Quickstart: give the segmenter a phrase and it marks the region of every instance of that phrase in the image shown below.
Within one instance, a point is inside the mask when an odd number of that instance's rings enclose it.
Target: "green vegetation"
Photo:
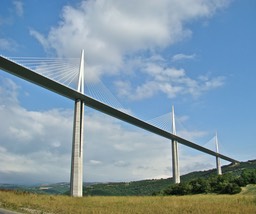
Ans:
[[[212,170],[190,173],[181,177],[182,183],[177,185],[170,185],[172,179],[148,180],[125,183],[88,184],[84,190],[87,196],[82,198],[73,198],[62,194],[68,190],[69,185],[66,183],[60,183],[52,185],[42,185],[39,187],[31,187],[26,189],[20,186],[2,185],[2,188],[9,189],[12,187],[16,190],[0,190],[0,207],[26,213],[97,213],[175,213],[256,213],[256,161],[250,161],[236,165],[224,166],[222,170],[225,174],[221,176],[217,176],[215,170]],[[61,194],[63,195],[56,195],[36,194],[32,192]],[[108,195],[108,197],[102,196],[89,196],[87,195]],[[154,191],[156,196],[144,196],[147,195],[152,195]],[[130,195],[139,195],[137,196],[128,196]],[[182,196],[174,196],[176,195],[184,195]]]
[[[84,195],[87,196],[150,196],[154,193],[158,193],[166,189],[170,188],[170,186],[173,182],[172,177],[167,179],[134,181],[130,182],[110,183],[102,183],[98,184],[92,183],[84,183]],[[211,192],[209,189],[209,185],[206,185],[204,180],[210,178],[216,178],[216,169],[212,169],[210,170],[192,172],[185,175],[181,176],[181,183],[188,183],[193,182],[190,184],[194,187],[191,191],[191,194],[196,194],[206,192]],[[69,183],[62,182],[64,183],[51,184],[47,184],[38,186],[31,186],[29,187],[13,185],[0,185],[0,189],[12,189],[42,194],[66,194],[67,196],[69,189]],[[248,181],[249,180],[253,181],[253,179],[246,175],[248,171],[244,171],[247,170],[256,169],[256,160],[250,160],[252,161],[243,162],[234,165],[230,164],[222,167],[223,177],[225,178],[229,176],[237,178],[240,176],[240,180],[237,182],[238,186],[245,186]],[[237,188],[237,186],[228,185],[226,190],[230,191]],[[221,178],[219,178],[219,183],[221,183]],[[246,177],[246,180],[241,178]],[[254,178],[254,175],[250,176]]]
[[[256,169],[244,169],[241,174],[240,176],[236,176],[230,173],[229,173],[222,175],[217,175],[206,178],[198,178],[193,180],[189,182],[185,182],[178,184],[174,184],[163,190],[162,191],[153,193],[153,195],[178,195],[201,194],[211,193],[224,194],[235,194],[240,193],[242,189],[241,187],[245,186],[249,184],[256,184]]]
[[[243,162],[234,165],[232,164],[221,167],[224,175],[219,178],[215,183],[219,185],[213,190],[214,183],[214,179],[217,179],[216,173],[216,169],[194,172],[181,176],[181,184],[177,186],[173,187],[178,191],[179,187],[181,190],[183,186],[185,186],[183,195],[188,194],[211,193],[209,192],[218,193],[223,193],[234,194],[239,192],[241,186],[244,186],[249,183],[247,182],[248,178],[243,179],[242,173],[246,173],[246,170],[252,170],[256,169],[256,160],[250,160],[252,161]],[[86,186],[84,189],[84,195],[99,196],[148,196],[154,194],[159,194],[160,191],[163,195],[163,191],[169,188],[173,182],[172,177],[167,179],[153,180],[146,180],[123,183],[115,183],[97,184]],[[209,184],[205,184],[207,178],[212,178],[211,184],[213,188],[210,188]],[[236,180],[235,184],[231,184],[233,178],[237,178],[240,177],[240,183]],[[186,184],[192,182],[191,184],[194,188],[190,191],[191,187]],[[225,178],[225,182],[221,180]],[[243,185],[242,182],[246,182]],[[220,189],[226,187],[222,190]],[[185,188],[188,187],[188,189]]]
[[[74,198],[67,196],[42,195],[9,191],[0,191],[0,207],[14,210],[25,213],[53,213],[57,214],[59,213],[63,214],[70,213],[113,213],[111,214],[120,213],[132,214],[137,213],[146,213],[150,214],[161,213],[216,213],[256,213],[256,201],[254,195],[244,195],[240,194],[236,195],[206,195],[184,196],[154,196],[156,197],[148,196],[131,196],[121,197],[109,196],[111,197],[98,196],[78,198]]]
[[[37,185],[32,186],[18,185],[4,184],[0,184],[0,190],[14,190],[22,192],[27,192],[39,194],[55,194],[53,195],[65,194],[69,189],[69,183],[63,182],[59,183],[51,184],[44,184],[39,186]]]
[[[99,196],[150,196],[156,189],[159,190],[166,187],[166,188],[172,183],[171,179],[163,179],[159,180],[148,180],[129,182],[116,183],[98,184],[84,187],[84,195]]]

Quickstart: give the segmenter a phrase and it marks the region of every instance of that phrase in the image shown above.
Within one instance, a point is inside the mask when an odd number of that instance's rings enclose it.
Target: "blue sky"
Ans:
[[[0,54],[9,57],[59,57],[64,58],[79,57],[82,47],[85,51],[87,82],[92,83],[100,79],[122,106],[132,114],[144,120],[149,120],[171,112],[171,105],[175,106],[178,134],[210,149],[214,149],[213,136],[218,132],[221,153],[242,161],[255,159],[256,147],[254,141],[256,130],[254,123],[256,119],[254,112],[256,107],[254,92],[256,88],[254,83],[256,66],[255,43],[256,33],[255,16],[256,2],[252,0],[210,0],[202,1],[194,0],[128,1],[114,0],[82,1],[74,0],[52,1],[26,0],[22,1],[2,0],[0,10]],[[0,129],[0,182],[21,183],[31,183],[69,181],[70,155],[72,134],[73,102],[62,97],[4,72],[0,70],[0,116],[1,120]],[[171,176],[171,165],[170,142],[90,109],[85,108],[86,128],[85,134],[84,181],[127,181]],[[180,145],[180,167],[182,175],[190,171],[207,169],[215,167],[214,158]]]

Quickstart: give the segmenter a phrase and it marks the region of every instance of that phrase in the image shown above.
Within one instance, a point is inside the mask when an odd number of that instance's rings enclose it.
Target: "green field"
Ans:
[[[63,213],[61,214],[70,213],[114,213],[153,213],[210,213],[256,213],[256,199],[255,192],[251,192],[251,194],[245,194],[247,190],[245,189],[242,194],[234,195],[204,195],[182,196],[121,196],[117,197],[111,196],[106,197],[102,196],[89,196],[81,198],[72,198],[68,196],[62,196],[42,195],[9,191],[0,191],[0,207],[18,211],[24,213]],[[256,188],[248,188],[252,190]]]

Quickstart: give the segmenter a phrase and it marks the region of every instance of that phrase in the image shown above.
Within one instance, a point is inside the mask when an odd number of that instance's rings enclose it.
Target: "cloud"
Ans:
[[[4,16],[5,17],[0,16],[0,29],[1,33],[0,42],[0,50],[3,51],[8,51],[12,52],[16,51],[19,46],[16,41],[9,37],[5,36],[5,28],[7,25],[7,28],[13,25],[13,15],[10,15],[13,10],[9,8],[3,8],[9,12],[8,15]],[[13,1],[17,15],[23,15],[23,13],[22,2],[17,1]]]
[[[208,155],[202,154],[191,155],[186,152],[182,153],[180,150],[180,157],[181,155],[179,166],[180,164],[180,170],[181,174],[185,174],[190,172],[204,170],[212,169],[216,167],[215,162],[216,160],[212,157]]]
[[[0,50],[7,51],[5,50],[10,51],[15,51],[18,46],[16,42],[14,40],[7,38],[0,38]]]
[[[13,4],[15,7],[16,14],[19,16],[23,16],[24,11],[23,6],[23,5],[22,1],[15,0],[14,2],[13,0]]]
[[[94,165],[98,165],[102,164],[102,162],[97,160],[89,160],[89,164]]]
[[[197,97],[206,92],[210,90],[215,89],[224,85],[225,81],[225,77],[221,76],[214,77],[210,77],[206,75],[203,76],[201,75],[194,79],[188,76],[186,70],[182,68],[168,67],[166,61],[158,62],[146,61],[134,65],[133,69],[137,71],[137,75],[131,79],[119,80],[115,81],[116,90],[118,93],[119,97],[123,97],[128,98],[131,100],[140,100],[152,97],[160,93],[165,94],[169,98],[174,98],[181,95],[189,95],[195,97]],[[136,78],[141,78],[141,76],[143,80],[136,80]]]
[[[19,101],[19,94],[24,93],[22,88],[9,79],[1,77],[0,92],[0,114],[1,120],[6,122],[0,124],[0,182],[23,183],[33,183],[69,181],[71,150],[72,133],[73,113],[73,109],[51,109],[43,112],[29,110],[22,107]],[[171,176],[171,168],[170,141],[157,136],[134,127],[125,125],[116,119],[86,108],[85,111],[85,131],[84,154],[84,181],[126,181],[139,180],[147,178],[158,178],[162,176],[166,177]],[[183,165],[182,171],[186,171],[186,165]],[[184,157],[181,154],[181,161]],[[192,162],[189,166],[192,168]]]
[[[29,30],[30,35],[34,37],[41,43],[47,53],[48,49],[49,51],[49,46],[48,42],[43,35],[36,31],[32,29]]]
[[[228,4],[229,0],[210,0],[204,1],[192,0],[188,0],[184,2],[179,0],[149,0],[133,1],[108,0],[82,1],[77,7],[69,6],[63,7],[60,22],[55,26],[53,26],[47,35],[43,35],[35,29],[31,29],[31,34],[44,46],[45,50],[51,49],[55,51],[58,57],[77,57],[81,48],[85,48],[86,62],[88,70],[87,76],[97,76],[98,79],[103,75],[116,75],[120,74],[125,75],[126,67],[130,62],[130,56],[142,57],[145,53],[152,55],[157,53],[161,58],[165,49],[169,47],[175,43],[191,36],[192,32],[188,27],[187,23],[200,19],[210,17],[219,9],[224,7]],[[147,87],[148,83],[139,90],[140,91]]]
[[[171,60],[172,60],[172,62],[182,61],[183,60],[187,60],[194,59],[196,56],[196,54],[187,55],[185,54],[177,54],[173,56]]]
[[[47,181],[50,176],[50,181],[58,181],[69,177],[68,172],[70,167],[66,168],[70,163],[70,146],[72,123],[71,121],[73,113],[72,111],[60,109],[54,109],[44,112],[30,111],[20,106],[18,98],[19,92],[22,89],[9,79],[0,77],[0,114],[1,120],[6,122],[0,124],[0,171],[1,177],[0,182],[7,182],[28,183],[43,182]]]
[[[30,29],[30,33],[44,48],[46,52],[54,51],[58,57],[78,57],[81,48],[85,48],[86,68],[86,78],[93,81],[110,74],[120,95],[126,99],[135,100],[149,98],[160,93],[164,94],[169,98],[173,98],[179,95],[188,95],[197,96],[209,90],[219,87],[224,84],[224,77],[210,77],[206,75],[202,75],[195,78],[190,77],[187,70],[171,66],[164,56],[165,50],[177,42],[192,36],[192,31],[188,27],[187,23],[212,16],[216,10],[227,6],[228,0],[210,0],[206,1],[190,0],[183,1],[177,0],[143,0],[139,1],[111,0],[87,0],[80,3],[78,7],[68,6],[63,7],[59,23],[52,27],[48,34],[44,35],[36,29]],[[52,109],[44,111],[34,111],[24,108],[19,101],[19,93],[23,90],[9,79],[0,79],[0,119],[6,123],[0,123],[0,182],[17,182],[21,183],[69,181],[72,132],[73,109]],[[85,116],[84,171],[85,181],[127,181],[171,175],[170,141],[126,125],[117,120],[86,108]],[[11,40],[0,38],[0,48],[8,50],[11,46]],[[17,15],[21,16],[24,12],[20,1],[15,1]],[[188,157],[184,162],[182,170],[184,172],[193,165]],[[196,131],[198,135],[193,138],[201,135],[200,131]]]
[[[0,49],[4,50],[8,50],[11,46],[11,42],[9,40],[2,38],[0,38]]]
[[[114,52],[123,54],[127,51],[134,51],[159,47],[165,47],[178,41],[186,36],[189,30],[185,29],[183,23],[197,18],[210,16],[216,9],[224,6],[228,1],[224,0],[214,1],[205,1],[189,0],[185,3],[176,0],[168,1],[164,0],[160,1],[153,0],[149,1],[143,0],[139,2],[133,0],[128,3],[125,1],[112,0],[108,1],[102,0],[90,1],[82,1],[79,7],[65,6],[62,13],[62,21],[58,26],[53,28],[49,33],[47,38],[52,46],[58,53],[58,55],[63,55],[70,56],[70,50],[72,55],[76,55],[81,46],[87,49],[89,58],[94,51],[98,58],[107,57],[107,61],[112,60],[110,56],[115,56]],[[71,44],[68,47],[66,40]],[[111,55],[102,55],[106,52]],[[119,61],[118,56],[115,60]],[[136,9],[134,6],[136,3]]]

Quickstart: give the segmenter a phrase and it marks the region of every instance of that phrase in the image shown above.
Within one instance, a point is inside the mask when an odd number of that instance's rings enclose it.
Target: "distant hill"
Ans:
[[[144,195],[152,195],[153,192],[157,192],[163,189],[165,189],[173,183],[172,177],[167,179],[159,179],[145,180],[129,182],[111,183],[91,185],[84,188],[84,195],[93,195],[114,196],[121,196]],[[239,176],[244,169],[256,169],[256,160],[250,160],[246,162],[241,162],[238,164],[233,164],[227,165],[222,167],[223,174],[230,173],[234,175]],[[200,178],[206,178],[212,175],[216,174],[216,169],[211,169],[209,170],[192,172],[181,176],[181,182],[188,182],[194,179]]]
[[[231,173],[232,175],[239,176],[244,169],[256,169],[256,159],[254,160],[249,160],[245,162],[241,162],[237,164],[231,164],[223,166],[222,167],[222,172],[223,174],[227,173]],[[216,174],[216,169],[209,169],[211,170],[199,171],[195,171],[182,176],[181,177],[181,181],[185,182],[189,181],[193,179],[200,178],[198,177],[206,178],[214,174]]]
[[[158,179],[135,181],[128,182],[110,183],[84,183],[84,195],[90,195],[113,196],[131,196],[135,195],[139,196],[148,195],[152,195],[153,192],[157,192],[170,186],[173,182],[172,177],[167,179]],[[16,190],[27,191],[42,194],[68,194],[69,190],[69,183],[65,182],[53,184],[48,184],[33,186],[25,186],[5,184],[0,184],[0,189],[11,189]],[[227,165],[222,167],[222,173],[230,173],[234,175],[239,176],[244,169],[256,169],[256,160],[250,160],[246,162],[241,162],[238,164],[233,164]],[[181,182],[188,182],[194,179],[200,178],[206,178],[212,175],[216,174],[216,169],[211,169],[209,170],[192,172],[181,176]]]

